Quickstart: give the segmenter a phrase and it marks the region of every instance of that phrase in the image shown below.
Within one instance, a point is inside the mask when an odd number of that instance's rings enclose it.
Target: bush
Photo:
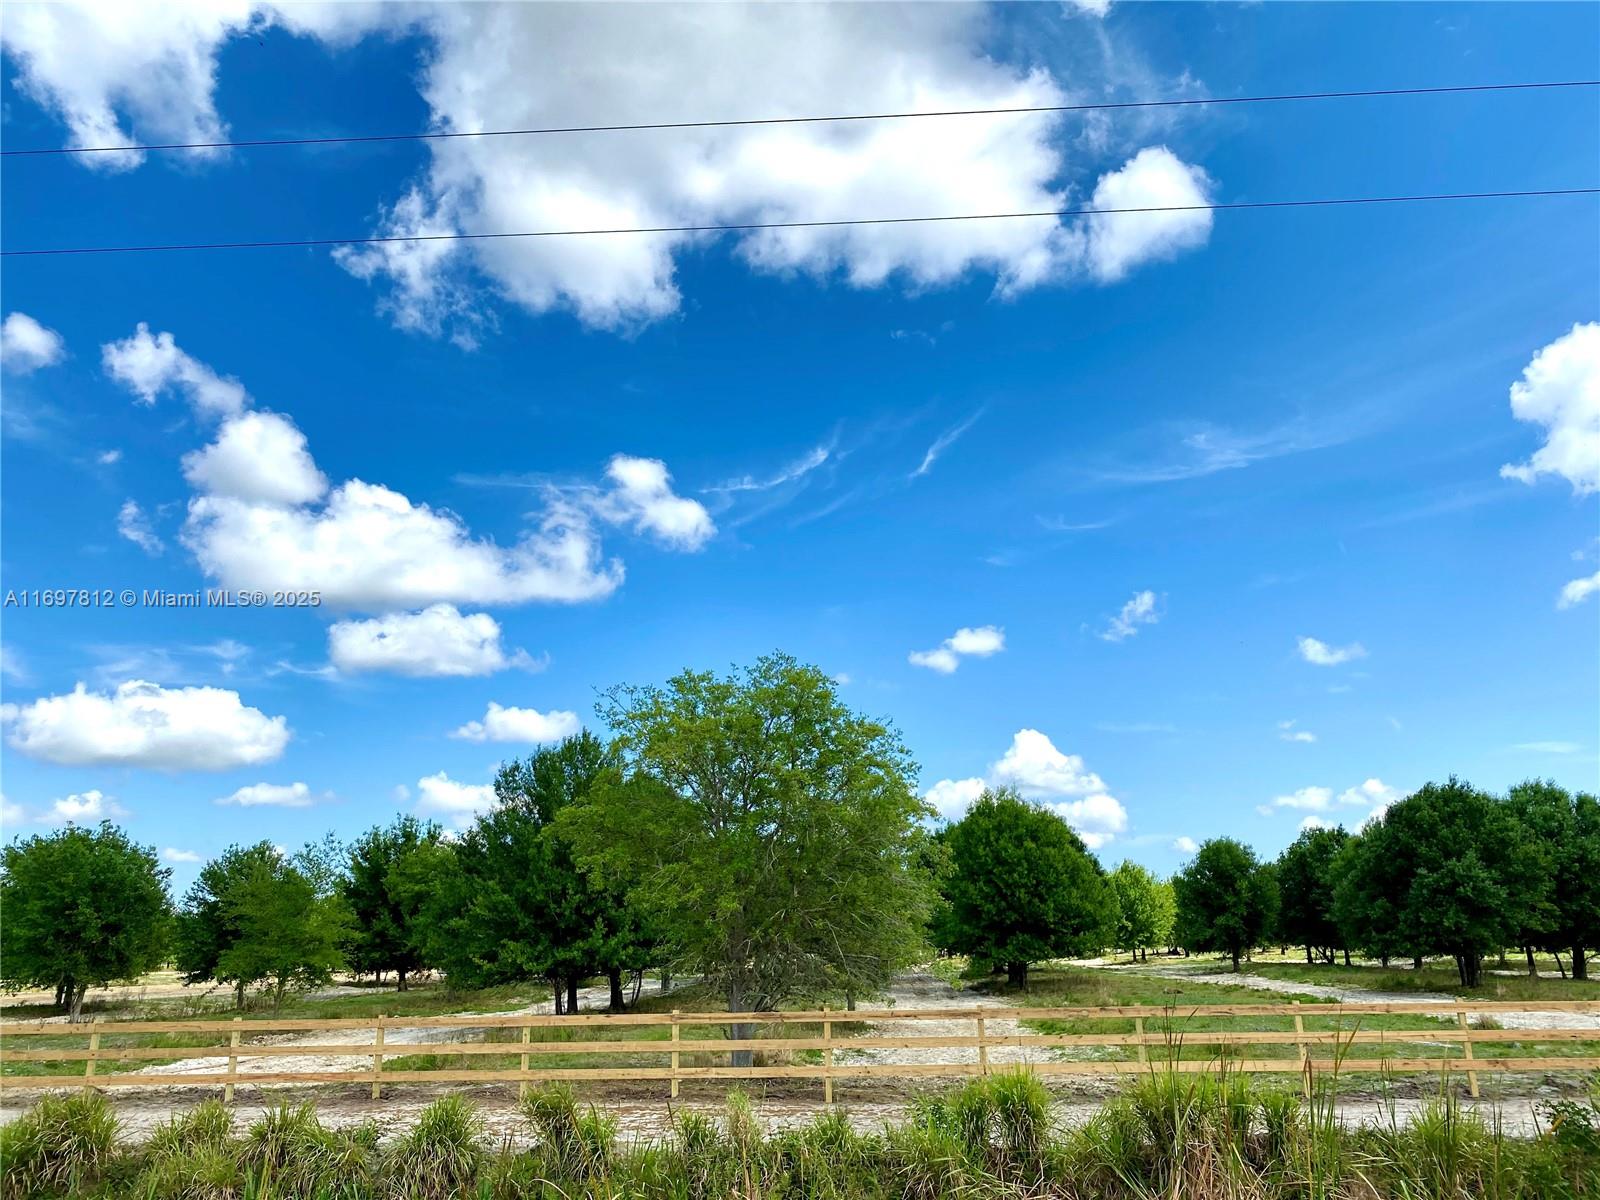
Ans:
[[[422,1111],[412,1129],[391,1149],[383,1165],[383,1194],[393,1200],[452,1200],[472,1194],[487,1160],[482,1119],[473,1106],[459,1096],[450,1095],[433,1102]]]
[[[107,1171],[115,1148],[117,1121],[103,1095],[92,1093],[46,1096],[25,1114],[0,1130],[0,1191],[7,1200],[23,1200],[28,1197],[67,1195],[95,1184]]]

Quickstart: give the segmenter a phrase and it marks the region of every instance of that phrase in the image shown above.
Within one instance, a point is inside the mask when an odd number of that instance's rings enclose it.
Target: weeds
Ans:
[[[826,1110],[803,1128],[768,1134],[744,1094],[732,1094],[721,1117],[678,1110],[669,1136],[657,1141],[619,1145],[615,1123],[562,1087],[539,1088],[523,1103],[528,1149],[490,1149],[481,1117],[465,1099],[450,1095],[429,1105],[409,1128],[381,1147],[374,1125],[330,1131],[311,1105],[280,1105],[239,1133],[222,1105],[211,1101],[166,1123],[141,1147],[117,1149],[114,1117],[95,1094],[48,1098],[0,1132],[0,1194],[10,1200],[791,1200],[1600,1200],[1600,1101],[1557,1101],[1542,1108],[1543,1127],[1535,1138],[1515,1139],[1462,1104],[1447,1086],[1411,1116],[1353,1130],[1340,1125],[1331,1086],[1305,1100],[1225,1071],[1180,1073],[1155,1067],[1076,1129],[1061,1127],[1039,1079],[1021,1072],[979,1079],[946,1094],[915,1100],[908,1120],[869,1134],[856,1130],[841,1109]]]

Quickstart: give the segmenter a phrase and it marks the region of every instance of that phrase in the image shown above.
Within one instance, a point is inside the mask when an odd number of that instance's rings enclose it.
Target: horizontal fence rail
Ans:
[[[48,1022],[0,1022],[0,1063],[85,1063],[83,1075],[0,1075],[0,1089],[221,1086],[230,1101],[236,1085],[369,1084],[376,1100],[387,1083],[531,1083],[554,1080],[663,1081],[674,1098],[686,1080],[820,1080],[828,1103],[836,1080],[984,1076],[1002,1067],[1058,1076],[1121,1076],[1168,1069],[1186,1073],[1226,1070],[1299,1074],[1308,1095],[1318,1074],[1431,1072],[1464,1074],[1475,1097],[1480,1073],[1600,1071],[1600,1026],[1552,1028],[1471,1027],[1471,1018],[1506,1013],[1600,1014],[1599,1001],[1495,1001],[1304,1004],[829,1010],[748,1013],[488,1014],[466,1016],[305,1019]],[[415,1070],[387,1068],[385,1060],[415,1055],[516,1058],[516,1068],[488,1065]],[[1134,1031],[1061,1033],[995,1030],[994,1022],[1130,1021]],[[1593,1043],[1593,1053],[1476,1057],[1475,1045]],[[101,1064],[216,1058],[217,1070],[96,1072]],[[658,1065],[546,1066],[539,1061],[549,1055],[650,1056]],[[852,1061],[859,1057],[894,1050],[946,1050],[973,1054],[970,1060],[895,1062]],[[813,1026],[792,1036],[684,1037],[687,1030]],[[272,1058],[355,1059],[362,1066],[331,1070],[273,1070]],[[891,1033],[896,1022],[971,1022],[972,1034]],[[1293,1018],[1293,1029],[1192,1029],[1197,1022]],[[1355,1047],[1458,1048],[1457,1054],[1355,1058]],[[205,1034],[208,1044],[104,1045],[104,1039]],[[1389,1015],[1430,1017],[1441,1023],[1415,1028],[1362,1028],[1364,1018]],[[257,1041],[262,1034],[368,1034],[359,1042]],[[1048,1058],[1048,1054],[1073,1048],[1133,1050],[1135,1058]],[[684,1061],[689,1057],[730,1056],[740,1050],[776,1059],[747,1066]],[[411,1031],[481,1035],[481,1042],[395,1037]],[[36,1037],[85,1039],[85,1047],[24,1048]],[[990,1051],[1007,1048],[1041,1052],[1023,1061],[993,1064]],[[1293,1057],[1246,1056],[1248,1048],[1294,1046]],[[1183,1058],[1184,1047],[1207,1048],[1206,1057]],[[665,1030],[665,1037],[625,1036],[646,1029]],[[488,1040],[491,1032],[510,1033],[516,1040]],[[240,1062],[258,1062],[265,1070],[240,1070]],[[1308,1030],[1307,1018],[1336,1027]],[[815,1061],[793,1062],[796,1053],[815,1055]],[[606,1031],[624,1036],[582,1038]]]

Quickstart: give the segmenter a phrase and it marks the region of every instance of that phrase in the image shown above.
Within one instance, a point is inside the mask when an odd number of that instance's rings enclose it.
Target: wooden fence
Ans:
[[[1600,1027],[1517,1029],[1471,1027],[1470,1017],[1512,1013],[1600,1013],[1600,1001],[1459,1003],[1301,1004],[871,1010],[740,1013],[751,1025],[798,1029],[793,1036],[683,1037],[686,1030],[730,1025],[729,1013],[519,1014],[358,1019],[253,1019],[0,1024],[0,1062],[84,1062],[84,1075],[0,1075],[0,1089],[221,1086],[230,1101],[236,1084],[369,1084],[374,1099],[385,1085],[554,1081],[662,1081],[674,1098],[685,1080],[819,1080],[830,1104],[836,1080],[973,1076],[1016,1067],[1042,1075],[1120,1076],[1167,1069],[1183,1072],[1234,1071],[1300,1074],[1308,1095],[1318,1073],[1451,1073],[1465,1076],[1475,1097],[1480,1073],[1600,1071]],[[388,1070],[384,1060],[421,1052],[455,1056],[515,1056],[519,1066]],[[1133,1032],[1065,1033],[995,1030],[995,1022],[1132,1021]],[[180,1073],[96,1071],[97,1064],[215,1057],[224,1069]],[[349,1058],[362,1064],[341,1070],[240,1070],[240,1062],[286,1056]],[[539,1059],[548,1054],[660,1056],[660,1065],[544,1067]],[[1485,1044],[1589,1043],[1576,1053],[1477,1057],[1473,1048]],[[513,1032],[516,1041],[394,1040],[396,1031]],[[102,1037],[209,1034],[209,1045],[102,1046]],[[1455,1021],[1416,1029],[1363,1029],[1364,1017],[1404,1013]],[[929,1035],[891,1033],[898,1022],[971,1022],[972,1033]],[[369,1034],[359,1042],[290,1043],[255,1040],[259,1034]],[[1460,1047],[1458,1054],[1357,1057],[1358,1047]],[[1244,1022],[1292,1018],[1293,1029],[1193,1029],[1219,1018]],[[44,1036],[85,1038],[86,1048],[12,1049],[17,1040]],[[871,1061],[872,1053],[898,1050],[952,1050],[937,1061]],[[748,1066],[685,1062],[687,1058],[731,1056],[737,1050],[777,1059]],[[1098,1054],[1119,1048],[1133,1050],[1133,1058],[1051,1057],[1051,1052],[1075,1048]],[[1270,1046],[1294,1046],[1292,1057],[1247,1057],[1246,1050]],[[992,1063],[993,1050],[1024,1049],[1024,1060]],[[572,1041],[572,1035],[596,1030],[624,1036]],[[651,1038],[625,1036],[640,1027],[668,1031]],[[835,1034],[837,1022],[866,1027],[863,1033]],[[792,1062],[796,1052],[815,1052],[812,1062]],[[1184,1048],[1206,1048],[1204,1057],[1184,1057]],[[1307,1030],[1307,1017],[1336,1028]]]

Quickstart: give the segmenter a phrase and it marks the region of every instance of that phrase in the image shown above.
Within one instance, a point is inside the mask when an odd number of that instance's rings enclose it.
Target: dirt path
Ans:
[[[1461,1001],[1457,997],[1436,992],[1389,992],[1357,987],[1313,984],[1273,978],[1245,973],[1215,972],[1178,966],[1140,968],[1136,973],[1167,978],[1179,978],[1198,983],[1240,987],[1285,994],[1309,995],[1349,1003],[1422,1003],[1455,1005]],[[1531,1030],[1566,1028],[1600,1029],[1600,1013],[1530,1010],[1519,1012],[1497,1012],[1490,1014],[1504,1029]]]

